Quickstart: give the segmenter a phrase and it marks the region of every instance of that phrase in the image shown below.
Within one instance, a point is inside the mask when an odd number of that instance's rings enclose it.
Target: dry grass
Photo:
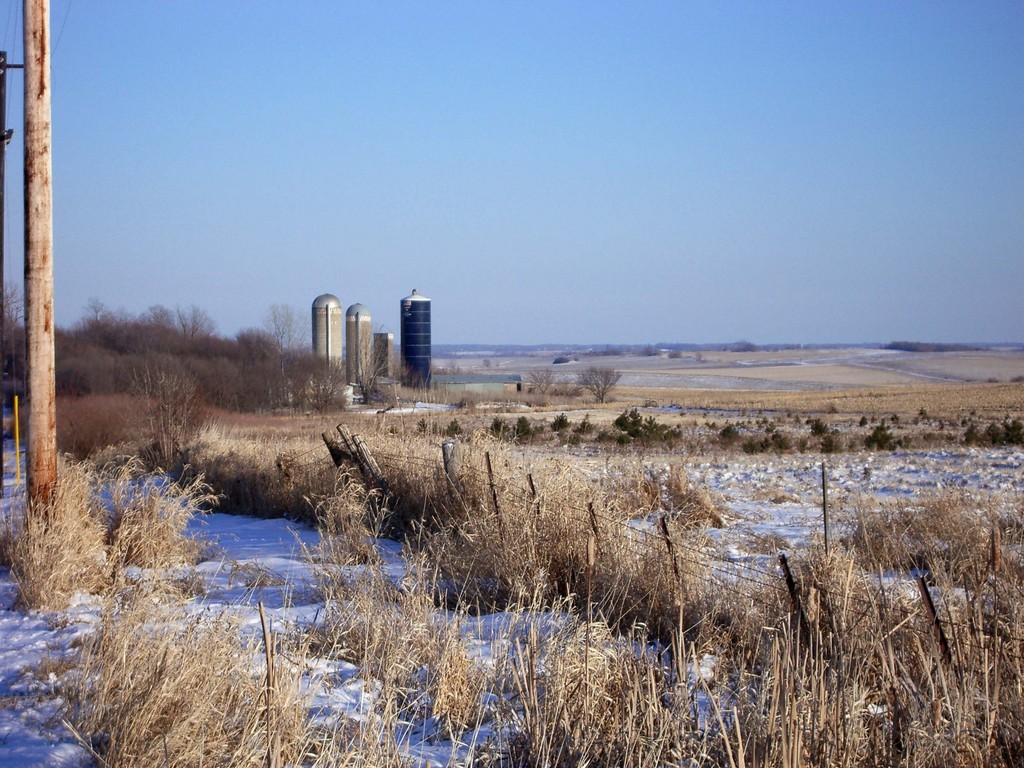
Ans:
[[[629,641],[613,637],[607,625],[599,622],[570,622],[567,626],[542,640],[535,627],[512,656],[514,690],[523,710],[515,713],[510,752],[513,764],[525,766],[574,766],[578,765],[639,766],[674,764],[683,756],[679,737],[683,730],[679,715],[661,701],[667,690],[664,668],[654,660],[637,654]]]
[[[95,594],[118,588],[124,583],[126,566],[150,568],[194,562],[199,548],[184,536],[185,525],[206,499],[205,488],[199,480],[183,485],[143,474],[141,463],[133,460],[99,473],[87,464],[61,461],[54,496],[49,504],[22,512],[18,510],[3,522],[0,544],[3,561],[9,564],[19,590],[19,604],[28,608],[64,609],[76,593]]]
[[[253,665],[262,653],[254,641],[242,641],[237,625],[223,618],[196,618],[182,621],[180,606],[161,605],[145,593],[135,593],[125,605],[107,610],[96,633],[81,648],[79,664],[66,690],[68,721],[101,765],[111,768],[168,768],[205,765],[258,766],[291,764],[314,752],[307,730],[305,704],[298,695],[299,667],[279,660],[272,683],[271,713],[267,710],[266,675]],[[276,755],[274,763],[268,763],[268,749]]]
[[[678,597],[702,566],[700,525],[717,517],[712,497],[691,487],[679,474],[646,475],[632,464],[597,475],[554,457],[537,458],[525,467],[514,449],[479,431],[463,447],[461,472],[453,481],[441,468],[439,448],[428,438],[377,435],[371,443],[392,491],[393,524],[439,571],[444,604],[486,612],[539,599],[549,604],[565,596],[590,605],[613,625],[626,628],[642,621],[653,635],[665,637],[679,621]],[[683,541],[666,542],[663,532],[640,531],[629,524],[634,517],[670,507],[672,540],[684,526],[690,530],[686,538],[687,557],[672,558],[672,548],[680,549]],[[695,614],[683,619],[687,625],[700,621]]]
[[[1024,502],[952,490],[909,501],[880,504],[858,499],[848,531],[827,556],[817,545],[791,557],[800,609],[791,607],[783,578],[761,560],[739,565],[715,550],[700,528],[718,522],[719,502],[689,480],[678,461],[652,471],[628,457],[588,465],[499,443],[480,430],[463,443],[462,468],[456,478],[443,473],[438,439],[421,433],[415,422],[390,418],[363,432],[389,483],[390,497],[369,491],[351,475],[334,473],[316,440],[286,442],[293,453],[314,449],[332,484],[325,491],[318,473],[294,481],[289,493],[301,499],[324,533],[323,545],[309,555],[318,568],[325,607],[313,635],[294,641],[301,649],[354,663],[375,692],[371,710],[360,722],[342,722],[325,735],[291,712],[293,682],[281,682],[281,758],[318,765],[403,765],[402,734],[433,727],[431,738],[471,740],[476,727],[487,722],[496,736],[472,749],[477,764],[540,766],[665,764],[787,766],[988,766],[1021,764],[1024,751]],[[122,764],[252,764],[267,743],[267,711],[260,698],[259,647],[241,645],[231,625],[171,629],[167,616],[148,616],[131,602],[104,626],[110,649],[94,653],[76,702],[85,712],[89,700],[112,702],[109,725],[81,718],[81,731],[107,755],[135,743]],[[235,693],[202,689],[224,717],[189,718],[157,673],[192,681],[179,645],[223,670]],[[474,660],[464,632],[474,613],[508,610],[510,630],[490,667]],[[384,568],[365,536],[382,528],[404,536],[412,554],[404,580]],[[951,658],[945,662],[909,568],[927,569]],[[198,752],[214,738],[235,744],[228,758]],[[225,637],[225,651],[204,651],[207,632]],[[105,677],[132,679],[135,690],[123,692]],[[249,458],[232,438],[218,447]],[[270,477],[272,460],[252,458]],[[275,456],[280,443],[265,442],[263,452]],[[142,712],[134,724],[125,712]]]
[[[522,604],[570,611],[573,629],[524,641],[505,667],[517,705],[510,719],[511,741],[497,751],[519,765],[640,765],[674,760],[684,751],[702,763],[738,765],[984,765],[1021,756],[1022,646],[1019,502],[1008,512],[992,499],[951,491],[926,499],[861,510],[846,550],[810,550],[793,562],[802,610],[791,612],[781,576],[758,572],[746,576],[712,557],[698,535],[673,523],[667,535],[630,528],[627,518],[669,508],[707,510],[707,497],[676,477],[611,468],[592,474],[533,455],[526,466],[522,456],[477,433],[464,448],[462,473],[453,483],[442,473],[437,446],[403,437],[400,449],[386,434],[375,437],[373,447],[406,516],[403,528],[436,568],[446,605],[480,612]],[[894,586],[878,580],[879,569],[931,568],[954,661],[950,669],[939,663],[931,626],[912,582]],[[717,660],[714,675],[678,689],[689,665],[709,653]],[[666,642],[669,661],[636,655],[636,637]],[[998,577],[991,567],[991,528],[1000,530],[1002,549]],[[699,524],[714,517],[703,511],[690,516]],[[481,454],[489,453],[494,484],[486,469]],[[475,719],[468,713],[458,718],[459,726]],[[408,626],[390,616],[387,625]]]
[[[314,522],[314,499],[330,496],[334,490],[336,472],[326,457],[326,449],[308,434],[303,437],[276,438],[269,436],[258,439],[236,435],[232,431],[213,426],[204,430],[198,441],[184,452],[182,476],[191,479],[200,478],[217,492],[212,506],[216,511],[265,517],[286,517]]]
[[[906,572],[912,570],[927,571],[936,576],[943,574],[954,583],[961,583],[966,575],[985,571],[990,554],[990,542],[994,528],[1013,533],[1008,520],[1000,517],[998,500],[990,495],[974,494],[961,489],[953,489],[913,498],[900,498],[880,503],[870,499],[858,499],[852,506],[852,518],[846,542],[862,561],[891,571]]]
[[[382,523],[378,511],[378,498],[350,473],[343,471],[338,474],[334,493],[315,502],[313,512],[321,539],[315,551],[309,554],[312,561],[326,567],[337,568],[378,562],[378,555],[370,537],[378,534]]]
[[[319,655],[343,660],[360,666],[365,676],[377,680],[408,697],[415,695],[420,670],[426,665],[435,664],[442,654],[443,625],[436,616],[431,593],[413,577],[398,587],[377,567],[367,567],[349,576],[335,570],[329,571],[319,585],[325,604],[322,620],[314,637],[314,648]]]
[[[1007,413],[1021,413],[1024,408],[1024,383],[971,383],[958,384],[894,385],[890,386],[808,391],[713,390],[709,389],[663,389],[645,388],[621,392],[618,403],[607,408],[621,411],[624,403],[652,401],[659,403],[674,403],[686,408],[735,412],[789,412],[807,415],[832,414],[849,416],[898,414],[902,417],[912,417],[923,408],[934,418],[958,421],[972,412],[985,419],[1000,419]]]
[[[106,537],[111,561],[118,566],[135,566],[145,568],[155,568],[195,562],[199,546],[185,536],[187,522],[213,500],[204,482],[198,478],[183,482],[177,482],[145,474],[140,460],[131,460],[101,476],[97,481],[107,496]]]
[[[485,673],[470,657],[456,622],[446,628],[441,639],[441,652],[429,669],[426,692],[431,705],[431,714],[438,720],[443,736],[449,739],[459,739],[485,718],[481,708],[481,699],[486,683]]]
[[[105,540],[106,532],[102,509],[97,502],[94,485],[95,475],[84,465],[61,462],[56,487],[52,498],[48,504],[17,511],[4,521],[3,561],[10,565],[12,576],[19,589],[18,605],[25,608],[60,609],[68,606],[76,592],[97,592],[109,582],[108,556]]]
[[[723,504],[705,487],[695,484],[690,480],[682,463],[675,461],[669,464],[658,466],[642,463],[637,466],[622,465],[616,467],[610,481],[618,498],[615,503],[624,504],[633,509],[633,517],[640,517],[663,511],[679,526],[689,529],[700,529],[708,527],[721,527],[723,523]]]

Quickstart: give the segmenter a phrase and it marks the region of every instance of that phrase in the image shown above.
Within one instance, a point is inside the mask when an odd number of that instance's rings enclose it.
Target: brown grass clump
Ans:
[[[108,609],[97,632],[82,645],[79,666],[67,689],[68,719],[85,746],[97,757],[100,764],[112,768],[168,768],[205,765],[268,766],[268,747],[278,755],[276,765],[297,763],[309,748],[305,734],[305,708],[298,694],[298,668],[278,660],[272,686],[272,714],[268,718],[265,676],[252,663],[262,652],[253,642],[241,641],[237,626],[223,618],[182,620],[180,607],[156,605],[146,594],[139,594],[120,610]],[[267,723],[271,722],[274,733],[268,737]]]
[[[666,687],[663,669],[655,662],[637,654],[629,642],[614,638],[606,624],[599,622],[573,622],[547,639],[540,639],[535,626],[513,657],[514,691],[524,708],[515,718],[510,752],[515,765],[532,766],[617,765],[639,766],[669,764],[681,757],[678,738],[683,729],[679,717],[665,702]]]
[[[325,602],[323,618],[313,639],[313,647],[320,655],[343,660],[361,666],[366,677],[380,680],[387,687],[401,691],[404,697],[414,696],[419,673],[425,665],[434,663],[441,655],[441,639],[443,627],[435,613],[431,593],[412,577],[407,583],[396,586],[379,567],[371,566],[362,569],[349,578],[337,571],[330,572],[319,586]]]
[[[212,498],[202,480],[198,478],[185,482],[177,482],[145,474],[140,460],[131,460],[100,477],[99,482],[107,494],[106,538],[112,562],[119,566],[154,568],[195,562],[199,546],[184,535],[186,525]]]
[[[966,573],[977,571],[979,565],[988,561],[993,527],[1007,527],[1000,523],[996,501],[991,496],[983,498],[961,489],[954,489],[914,498],[901,498],[879,503],[866,499],[855,502],[852,509],[852,526],[844,541],[857,554],[858,559],[875,567],[904,572],[912,570],[929,571],[935,576],[943,574],[958,584]]]
[[[485,688],[485,675],[478,665],[472,661],[459,631],[457,623],[448,626],[442,636],[440,653],[436,660],[428,669],[427,694],[431,704],[431,713],[438,721],[444,738],[457,739],[482,720],[481,696]]]
[[[101,513],[95,501],[93,483],[95,478],[84,465],[62,462],[52,500],[47,504],[20,510],[4,521],[5,530],[3,559],[10,565],[11,574],[19,589],[18,605],[24,608],[62,609],[68,606],[75,593],[99,591],[107,581],[107,553],[104,545],[105,529]]]
[[[723,527],[724,523],[722,513],[723,505],[707,487],[693,483],[682,466],[674,464],[669,468],[664,484],[664,494],[669,503],[669,507],[673,520],[687,528]]]
[[[333,494],[317,501],[314,507],[316,526],[321,535],[320,543],[313,552],[309,553],[310,559],[328,569],[334,569],[379,562],[379,557],[370,537],[379,531],[381,523],[377,512],[379,505],[377,497],[349,473],[343,472],[338,475],[336,490]]]
[[[336,473],[321,442],[307,440],[238,437],[215,427],[208,427],[182,457],[184,478],[202,477],[217,496],[212,506],[216,511],[262,517],[284,517],[316,523],[313,512],[315,504],[309,500],[330,496],[334,490]]]
[[[68,605],[75,593],[100,593],[123,581],[124,570],[128,565],[149,568],[194,562],[199,549],[184,534],[184,527],[207,497],[199,480],[185,485],[142,474],[142,464],[134,460],[100,474],[84,463],[60,462],[55,493],[49,505],[17,511],[3,522],[0,550],[19,588],[19,604],[28,608],[62,609]]]

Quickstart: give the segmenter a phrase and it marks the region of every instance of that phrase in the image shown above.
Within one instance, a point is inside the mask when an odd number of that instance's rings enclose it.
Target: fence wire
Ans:
[[[678,563],[694,568],[707,569],[715,578],[715,587],[737,597],[761,603],[765,607],[774,608],[777,604],[770,601],[768,595],[786,591],[782,567],[765,568],[730,557],[709,546],[694,546],[670,531],[669,540]],[[954,644],[957,648],[986,651],[995,651],[987,642],[998,643],[1000,652],[1018,661],[1024,660],[1024,650],[1013,652],[1005,646],[1012,643],[1024,647],[1024,638],[1005,631],[981,634],[987,641],[979,643],[972,640],[979,635],[979,629],[954,616],[944,603],[946,616],[939,619],[954,633]],[[612,529],[619,528],[624,535],[649,539],[651,547],[662,547],[669,554],[665,533],[650,519],[626,519],[612,516],[590,502],[573,505],[570,511],[584,520],[589,516]],[[856,626],[869,619],[877,620],[894,610],[887,588],[880,583],[873,598],[845,592],[838,601],[849,609],[843,616],[843,626]],[[441,461],[418,456],[373,451],[378,463],[389,468],[415,466],[443,479],[446,475]],[[536,496],[525,486],[504,478],[494,477],[493,484],[500,489],[503,500],[526,507],[534,505],[545,496],[543,488],[538,488]],[[917,619],[926,619],[918,601],[912,598],[903,602],[918,605],[917,609],[894,623],[896,629],[905,628],[933,643],[935,638],[931,627],[922,627]],[[460,469],[460,476],[470,476],[478,483],[491,485],[492,479],[484,469],[465,462]],[[654,518],[671,526],[671,517],[664,512]],[[752,558],[766,558],[770,555],[753,555]],[[908,580],[905,585],[910,589],[914,581]],[[318,448],[314,448],[301,455],[307,455]],[[505,461],[506,468],[513,466]]]

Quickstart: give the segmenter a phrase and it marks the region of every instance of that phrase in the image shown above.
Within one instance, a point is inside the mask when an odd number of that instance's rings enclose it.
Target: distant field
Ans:
[[[606,356],[581,358],[579,362],[553,366],[553,355],[522,357],[465,357],[435,360],[436,365],[471,372],[528,373],[539,368],[550,368],[562,379],[571,379],[575,370],[586,365],[612,366],[623,373],[622,387],[782,390],[804,390],[914,384],[927,383],[1007,382],[1017,379],[1024,380],[1024,351],[1003,351],[918,353],[862,348],[826,349],[740,352],[706,352],[675,358],[660,356]]]
[[[944,418],[961,418],[973,414],[994,419],[1024,413],[1024,351],[1004,351],[919,353],[862,348],[706,353],[673,359],[661,356],[605,356],[581,358],[579,362],[552,366],[552,356],[465,358],[434,361],[438,366],[455,366],[466,372],[520,373],[529,381],[532,372],[546,368],[553,370],[560,381],[571,382],[576,371],[588,365],[612,366],[623,374],[607,410],[620,410],[623,404],[651,403],[716,410],[764,410],[809,413],[914,415],[923,410]]]
[[[842,415],[879,415],[896,414],[913,416],[923,410],[936,417],[958,419],[973,413],[980,417],[997,419],[1008,415],[1017,416],[1024,412],[1024,383],[1000,384],[976,383],[970,384],[895,385],[884,387],[862,387],[838,390],[786,391],[764,391],[624,388],[616,393],[618,400],[654,400],[660,403],[674,403],[684,407],[714,410],[783,411],[812,414],[831,413]]]

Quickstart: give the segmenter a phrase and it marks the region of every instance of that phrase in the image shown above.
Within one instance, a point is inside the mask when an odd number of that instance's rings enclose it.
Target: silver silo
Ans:
[[[312,341],[314,354],[318,357],[340,364],[342,357],[342,306],[340,300],[334,295],[325,293],[317,297],[312,303]]]
[[[378,332],[373,334],[373,365],[382,377],[390,378],[393,377],[394,336],[393,332]]]
[[[362,384],[366,376],[371,372],[373,349],[372,319],[368,309],[359,302],[349,307],[346,313],[346,367],[347,379],[350,384]]]

